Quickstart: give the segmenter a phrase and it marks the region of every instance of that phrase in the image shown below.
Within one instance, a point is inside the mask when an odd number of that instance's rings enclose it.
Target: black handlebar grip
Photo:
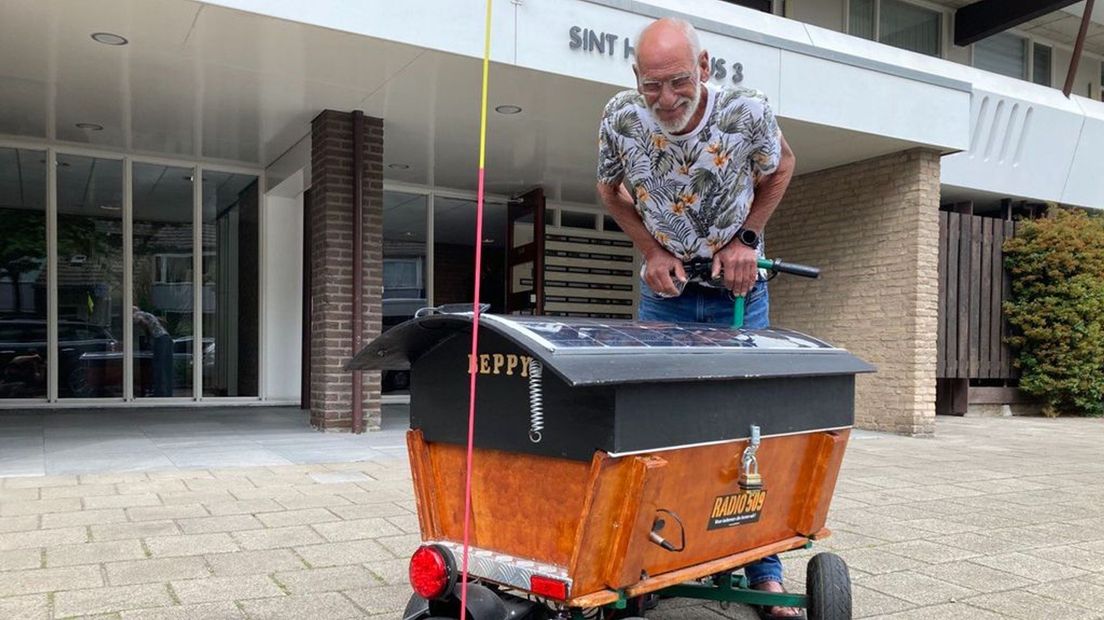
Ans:
[[[820,268],[793,263],[786,263],[779,260],[774,260],[772,269],[775,271],[814,279],[819,278],[820,272]]]

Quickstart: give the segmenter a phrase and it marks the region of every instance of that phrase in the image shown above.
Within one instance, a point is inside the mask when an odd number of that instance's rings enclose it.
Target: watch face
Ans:
[[[741,241],[746,245],[751,246],[757,246],[758,242],[758,234],[752,230],[744,229],[739,232]]]

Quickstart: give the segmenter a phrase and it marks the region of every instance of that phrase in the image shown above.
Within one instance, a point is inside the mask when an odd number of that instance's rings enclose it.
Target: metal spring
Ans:
[[[529,385],[530,423],[529,438],[532,443],[539,443],[542,439],[542,433],[544,426],[544,420],[542,386],[542,365],[537,359],[531,359],[528,365]]]

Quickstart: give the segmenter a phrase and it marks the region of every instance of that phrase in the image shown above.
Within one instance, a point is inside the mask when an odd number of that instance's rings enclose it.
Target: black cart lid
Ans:
[[[821,376],[872,372],[874,368],[846,351],[795,331],[780,329],[756,330],[734,329],[715,325],[605,319],[480,315],[480,327],[509,339],[573,386],[605,385],[628,383],[800,376]],[[432,315],[416,318],[396,326],[371,342],[347,364],[349,370],[408,370],[415,360],[445,339],[459,333],[471,334],[472,313]]]

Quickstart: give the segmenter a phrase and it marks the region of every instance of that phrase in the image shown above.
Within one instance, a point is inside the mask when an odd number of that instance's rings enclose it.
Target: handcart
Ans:
[[[683,597],[757,605],[804,607],[811,620],[851,618],[851,590],[847,567],[838,556],[822,552],[809,560],[805,593],[771,593],[751,589],[732,571],[770,555],[807,547],[830,534],[824,524],[854,417],[854,376],[874,369],[849,353],[810,336],[782,329],[750,330],[704,325],[581,318],[481,315],[478,354],[471,357],[472,313],[438,312],[396,326],[369,344],[348,364],[351,370],[410,370],[410,428],[407,444],[423,543],[409,563],[412,594],[404,619],[459,618],[470,371],[478,373],[472,480],[467,616],[474,620],[612,618],[641,617],[654,597]]]

